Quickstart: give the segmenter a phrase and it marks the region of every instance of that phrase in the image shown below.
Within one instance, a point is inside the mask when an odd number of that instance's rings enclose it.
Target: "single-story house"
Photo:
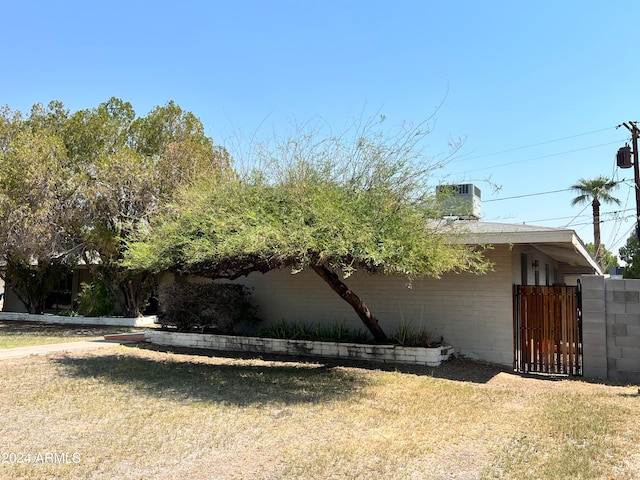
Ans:
[[[458,232],[451,239],[468,245],[489,246],[484,255],[494,264],[493,270],[484,275],[465,273],[448,273],[438,279],[428,278],[414,280],[409,289],[405,277],[374,275],[359,271],[344,281],[367,305],[387,335],[392,335],[399,326],[405,324],[416,330],[430,330],[433,339],[442,339],[459,353],[467,357],[506,365],[513,365],[516,339],[514,335],[514,285],[550,286],[557,285],[576,285],[582,275],[602,275],[601,269],[573,230],[514,224],[493,223],[480,221],[480,191],[474,185],[461,185],[454,188],[454,193],[467,202],[462,208],[470,207],[466,215],[455,215],[458,205],[453,205],[452,214],[446,220],[450,228]],[[366,330],[354,310],[309,268],[295,274],[285,268],[264,273],[254,273],[235,281],[252,288],[252,299],[257,308],[257,316],[267,323],[285,322],[315,324],[341,323],[350,328]],[[76,295],[82,281],[89,281],[87,269],[79,267],[58,289],[64,294],[52,297],[69,303]],[[541,358],[540,349],[551,340],[549,330],[538,338],[536,333],[522,335],[522,344],[529,348],[531,340],[537,350],[528,357]],[[20,312],[21,304],[8,288],[4,310]],[[553,338],[557,349],[565,348],[566,342],[558,336]]]
[[[455,220],[465,233],[461,240],[470,245],[491,245],[485,255],[494,265],[493,271],[483,275],[467,273],[448,273],[438,279],[427,278],[415,280],[409,289],[406,278],[374,275],[359,271],[344,281],[350,289],[363,299],[388,335],[392,334],[400,324],[410,324],[414,329],[431,331],[434,339],[442,338],[459,353],[470,358],[512,366],[514,355],[514,285],[575,285],[582,274],[602,274],[599,267],[575,232],[571,230],[516,224],[491,223],[474,220]],[[365,329],[351,307],[336,295],[324,281],[309,269],[293,274],[286,268],[262,274],[254,273],[235,281],[251,288],[253,301],[257,307],[259,316],[267,322],[328,323],[342,322],[348,327]]]

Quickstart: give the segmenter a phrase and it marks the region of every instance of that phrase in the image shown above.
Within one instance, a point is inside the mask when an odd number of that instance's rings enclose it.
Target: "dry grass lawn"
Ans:
[[[0,349],[38,345],[100,339],[105,335],[127,332],[144,332],[143,328],[136,328],[109,326],[88,326],[68,325],[34,322],[4,321],[0,319]]]
[[[120,346],[86,353],[4,360],[0,366],[0,479],[470,479],[639,478],[640,472],[640,399],[637,386],[615,386],[568,379],[540,379],[517,376],[491,366],[454,359],[438,369],[416,368],[404,371],[386,371],[360,366],[340,366],[309,362],[215,357],[157,351],[152,349]]]

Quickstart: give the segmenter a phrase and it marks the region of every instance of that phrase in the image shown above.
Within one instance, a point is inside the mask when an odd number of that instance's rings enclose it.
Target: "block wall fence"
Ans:
[[[612,279],[594,275],[582,277],[582,312],[584,377],[607,379],[632,383],[640,383],[640,280],[633,279]]]

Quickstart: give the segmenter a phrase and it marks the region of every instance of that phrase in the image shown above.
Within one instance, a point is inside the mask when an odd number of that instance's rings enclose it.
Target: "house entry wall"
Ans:
[[[514,285],[514,369],[519,372],[527,373],[531,372],[578,375],[582,375],[581,292],[579,283],[577,286],[532,286]]]

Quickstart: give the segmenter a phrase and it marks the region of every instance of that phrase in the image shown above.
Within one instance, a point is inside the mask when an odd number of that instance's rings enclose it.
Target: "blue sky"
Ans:
[[[291,131],[291,123],[321,119],[338,130],[358,116],[384,114],[390,128],[405,121],[418,123],[431,116],[443,99],[424,151],[435,157],[446,151],[449,138],[466,137],[465,145],[454,160],[437,174],[448,182],[474,182],[482,189],[484,220],[574,228],[585,242],[593,241],[589,208],[569,206],[573,194],[565,190],[580,178],[606,177],[633,180],[633,171],[615,169],[615,153],[629,138],[628,130],[614,128],[622,122],[640,120],[640,62],[635,57],[640,1],[560,1],[333,1],[165,1],[55,2],[2,0],[0,103],[27,113],[33,103],[61,100],[70,111],[93,107],[113,96],[129,101],[140,116],[171,99],[198,116],[216,143],[230,146],[240,137],[281,135]],[[635,199],[631,181],[616,190],[623,206],[604,206],[602,242],[616,254],[635,224]]]

